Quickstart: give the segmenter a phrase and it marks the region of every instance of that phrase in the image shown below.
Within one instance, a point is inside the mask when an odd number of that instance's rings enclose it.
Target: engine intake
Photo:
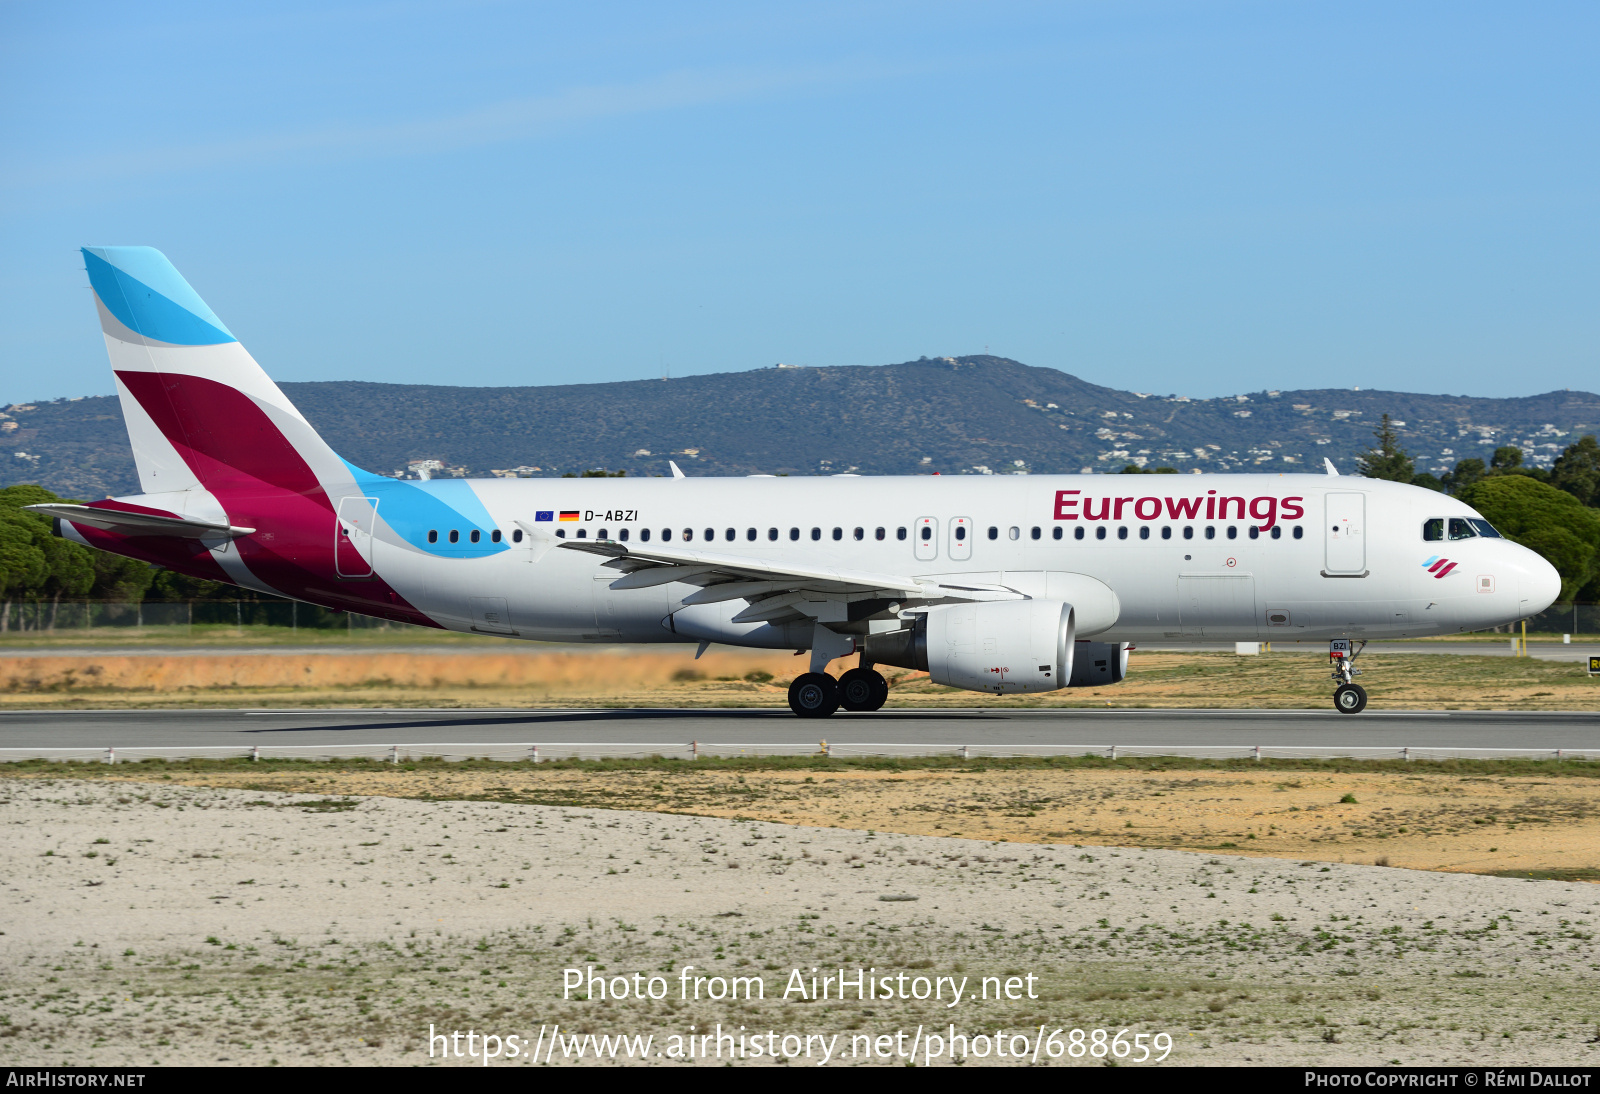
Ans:
[[[1060,601],[1029,600],[940,605],[918,615],[909,628],[865,637],[864,654],[871,662],[928,671],[934,682],[963,689],[1001,694],[1051,691],[1067,686],[1073,675],[1076,644],[1073,606]]]

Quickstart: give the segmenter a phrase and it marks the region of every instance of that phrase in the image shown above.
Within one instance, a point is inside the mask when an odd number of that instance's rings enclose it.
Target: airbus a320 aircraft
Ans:
[[[1437,635],[1508,623],[1546,609],[1560,592],[1557,572],[1537,554],[1505,539],[1479,514],[1451,497],[1392,482],[1313,475],[697,478],[594,479],[399,481],[361,470],[335,454],[164,256],[147,246],[83,250],[143,492],[86,504],[35,505],[65,538],[186,573],[332,608],[432,627],[543,641],[618,643],[701,642],[810,652],[810,668],[789,687],[790,707],[802,717],[879,709],[889,689],[876,664],[924,670],[939,684],[999,695],[1114,684],[1125,676],[1131,642],[1174,638],[1331,640],[1336,710],[1356,714],[1367,702],[1347,653],[1351,640]],[[832,660],[857,653],[861,662],[836,680],[823,671]]]

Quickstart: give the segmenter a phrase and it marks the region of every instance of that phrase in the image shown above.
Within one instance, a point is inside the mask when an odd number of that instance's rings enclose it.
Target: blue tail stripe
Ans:
[[[92,287],[102,303],[124,326],[147,338],[172,344],[193,346],[229,343],[238,341],[194,291],[160,251],[146,247],[83,248],[82,252]]]

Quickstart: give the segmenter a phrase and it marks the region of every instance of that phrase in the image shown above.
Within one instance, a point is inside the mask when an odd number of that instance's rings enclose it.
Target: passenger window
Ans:
[[[886,536],[886,528],[880,526],[875,529],[875,539],[879,541],[885,540]]]
[[[624,528],[619,531],[619,539],[623,542],[628,542],[630,534],[629,529]],[[520,538],[520,533],[518,533],[518,538]]]
[[[502,533],[500,529],[496,529],[491,532],[491,541],[495,543],[501,542],[502,538]]]
[[[1104,526],[1099,526],[1096,531],[1096,538],[1103,541],[1106,537],[1106,530]]]
[[[920,531],[921,539],[925,542],[930,541],[932,537],[931,526],[924,525]]]
[[[814,541],[820,541],[822,534],[820,527],[814,527],[811,530],[811,539]]]
[[[777,541],[779,537],[779,530],[774,527],[768,529],[768,537],[769,541]]]
[[[1237,539],[1237,526],[1228,526],[1226,532],[1228,539]]]
[[[1063,537],[1063,528],[1057,524],[1052,530],[1052,538],[1056,540],[1061,540]]]
[[[520,529],[513,530],[512,538],[513,542],[518,543],[522,542],[524,535],[523,531]],[[624,531],[623,536],[624,540],[626,537],[626,531]]]
[[[458,543],[460,538],[458,530],[452,529],[449,533],[448,537],[450,544]]]
[[[1150,537],[1150,527],[1146,525],[1140,527],[1139,538],[1142,540],[1148,540]]]
[[[1041,538],[1041,529],[1037,526],[1033,526],[1030,531],[1030,538],[1036,541]]]
[[[716,537],[715,529],[711,528],[705,529],[704,538],[707,542],[715,542],[715,535]]]
[[[1193,538],[1194,530],[1192,526],[1185,526],[1183,530],[1183,537],[1186,541]]]
[[[672,530],[669,528],[664,528],[661,533],[661,540],[665,543],[669,543],[672,539]]]
[[[481,531],[477,529],[473,529],[470,533],[469,538],[471,543],[479,543],[481,536]]]
[[[907,529],[902,526],[897,528],[896,535],[897,540],[904,541],[907,537]]]
[[[599,540],[604,540],[608,539],[607,530],[608,529],[602,528],[597,531],[596,538]]]
[[[1444,537],[1444,518],[1430,518],[1423,523],[1423,541],[1442,541]]]
[[[1172,528],[1169,526],[1164,526],[1161,531],[1161,538],[1164,540],[1170,540],[1172,537]]]
[[[1468,520],[1461,518],[1449,518],[1449,539],[1453,541],[1476,537],[1477,533]]]
[[[1074,529],[1074,539],[1081,540],[1085,538],[1085,529],[1083,526],[1079,526]]]
[[[566,539],[566,530],[563,528],[558,528],[555,532],[556,537],[562,539]]]
[[[1011,526],[1008,530],[1008,538],[1013,541],[1016,541],[1020,539],[1020,529],[1016,526]]]
[[[1469,519],[1469,523],[1478,531],[1480,535],[1486,538],[1505,538],[1487,520],[1481,519]]]
[[[682,539],[687,542],[693,540],[693,532],[692,528],[685,528],[682,533]]]
[[[576,538],[581,539],[587,538],[587,529],[579,528],[576,533]]]
[[[642,528],[640,533],[642,542],[648,542],[651,537],[651,530],[647,528]]]
[[[1128,537],[1128,530],[1126,526],[1119,526],[1118,531],[1118,538],[1125,541]]]
[[[1281,538],[1282,532],[1281,526],[1274,525],[1271,531],[1271,538],[1275,540]]]
[[[1250,539],[1255,539],[1259,538],[1260,530],[1258,526],[1248,526],[1248,534]]]
[[[1298,525],[1294,527],[1293,534],[1293,538],[1297,540],[1303,538],[1303,527]]]
[[[1215,539],[1215,526],[1207,526],[1205,529],[1205,539]]]
[[[737,534],[736,529],[730,527],[725,530],[725,540],[731,542],[737,540]]]
[[[834,527],[832,530],[832,537],[834,541],[841,541],[843,537],[843,530],[839,527]]]
[[[752,527],[747,529],[746,537],[747,541],[753,542],[757,540],[758,536],[757,528]]]
[[[438,540],[438,530],[429,530],[427,537],[427,541],[430,543],[436,543]]]
[[[800,538],[800,529],[797,527],[791,527],[789,534],[790,541],[798,541]]]

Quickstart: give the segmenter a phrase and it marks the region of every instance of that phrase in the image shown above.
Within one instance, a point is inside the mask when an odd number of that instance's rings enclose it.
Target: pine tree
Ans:
[[[1408,483],[1414,479],[1414,462],[1398,445],[1398,438],[1389,416],[1386,412],[1382,416],[1380,426],[1373,434],[1379,445],[1367,449],[1357,460],[1359,475],[1369,478]]]

